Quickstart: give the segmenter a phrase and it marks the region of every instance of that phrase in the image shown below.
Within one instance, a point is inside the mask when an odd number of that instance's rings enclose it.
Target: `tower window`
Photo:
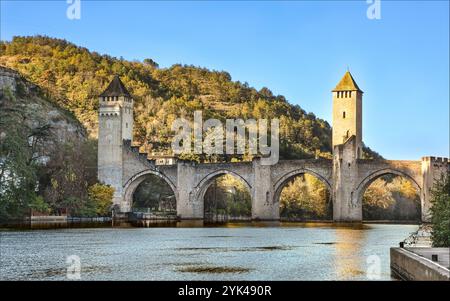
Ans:
[[[352,92],[350,90],[349,93],[349,97],[351,97]]]
[[[128,128],[128,123],[126,123],[126,128]]]
[[[346,117],[346,112],[344,110],[343,115],[343,119],[347,118]]]

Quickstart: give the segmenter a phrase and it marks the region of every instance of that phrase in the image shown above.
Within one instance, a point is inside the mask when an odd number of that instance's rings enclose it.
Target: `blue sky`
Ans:
[[[267,86],[276,94],[282,94],[291,102],[331,122],[331,91],[348,68],[365,94],[363,100],[363,139],[368,146],[390,159],[418,159],[425,155],[449,156],[449,1],[381,1],[381,20],[367,19],[366,11],[369,6],[365,0],[343,1],[250,1],[246,2],[230,1],[213,2],[209,1],[81,1],[81,20],[70,20],[66,17],[67,1],[5,1],[1,0],[1,40],[9,40],[15,35],[30,35],[39,34],[62,38],[95,51],[132,60],[150,57],[164,67],[177,63],[190,64],[229,72],[234,80],[245,81],[258,89]]]

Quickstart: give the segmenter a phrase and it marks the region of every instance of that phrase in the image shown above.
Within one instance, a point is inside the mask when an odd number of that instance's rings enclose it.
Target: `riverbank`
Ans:
[[[175,218],[168,219],[164,218],[130,218],[124,215],[120,218],[102,217],[74,217],[33,219],[4,221],[0,221],[0,229],[50,229],[73,228],[108,228],[112,227],[125,228],[135,227],[139,228],[146,227],[168,227],[181,228],[204,227],[227,227],[230,225],[250,227],[295,227],[299,225],[306,227],[328,227],[345,228],[349,227],[356,228],[365,228],[371,225],[383,224],[400,225],[418,225],[413,221],[388,221],[384,222],[380,221],[349,222],[345,223],[328,220],[288,220],[262,221],[247,219],[235,219],[224,221],[212,220],[202,220],[198,219],[192,220],[182,220]]]
[[[426,281],[435,280],[441,280],[450,281],[450,250],[447,248],[436,248],[432,247],[431,234],[432,229],[430,225],[421,225],[417,232],[412,234],[406,239],[400,243],[400,247],[390,248],[390,258],[391,272],[398,278],[404,280],[422,280]]]

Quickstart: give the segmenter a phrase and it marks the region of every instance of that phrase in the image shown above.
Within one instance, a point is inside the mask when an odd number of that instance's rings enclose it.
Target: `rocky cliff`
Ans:
[[[16,122],[22,122],[28,127],[32,129],[45,127],[49,129],[50,134],[48,139],[42,147],[47,148],[52,144],[51,141],[69,141],[73,139],[86,139],[86,131],[77,119],[68,111],[63,109],[46,96],[41,88],[27,80],[16,71],[11,69],[0,66],[0,109],[3,122],[0,122],[0,135],[5,135],[4,129],[9,126],[7,118],[14,114],[20,117],[10,120],[16,120]]]

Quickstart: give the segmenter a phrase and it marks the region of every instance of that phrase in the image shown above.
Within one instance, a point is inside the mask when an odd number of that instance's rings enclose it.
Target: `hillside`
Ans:
[[[176,64],[168,68],[161,68],[151,59],[146,59],[142,62],[126,60],[96,53],[63,40],[40,36],[32,37],[14,37],[11,42],[0,42],[0,65],[17,70],[28,79],[42,87],[57,104],[73,113],[86,128],[91,137],[96,138],[97,132],[97,122],[98,96],[103,90],[115,74],[119,75],[135,99],[135,121],[134,136],[137,143],[145,146],[146,151],[170,152],[171,133],[170,128],[172,119],[184,116],[191,120],[194,110],[202,109],[204,118],[273,118],[280,118],[280,149],[282,158],[330,157],[331,149],[331,126],[325,121],[315,117],[313,113],[307,113],[298,106],[291,105],[282,95],[274,95],[267,87],[258,91],[247,84],[232,80],[230,75],[223,71],[215,71],[193,66]],[[368,150],[367,157],[377,155]]]
[[[4,133],[3,129],[11,128],[13,122],[19,123],[28,129],[31,134],[41,130],[46,133],[44,138],[40,136],[42,145],[36,145],[42,153],[49,151],[51,144],[55,141],[69,141],[75,139],[83,139],[87,138],[86,130],[71,112],[62,108],[56,103],[47,97],[40,87],[26,80],[16,71],[0,66],[0,115],[1,119],[0,124],[0,132]]]

